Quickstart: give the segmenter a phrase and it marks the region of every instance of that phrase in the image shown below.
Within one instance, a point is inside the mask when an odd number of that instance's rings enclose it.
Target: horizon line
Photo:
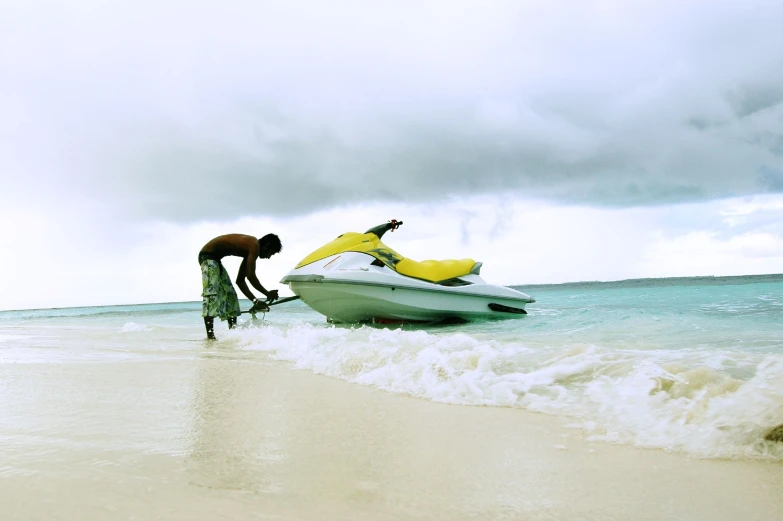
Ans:
[[[519,288],[537,288],[586,284],[616,284],[626,282],[675,280],[696,279],[707,279],[716,280],[723,279],[756,278],[783,277],[783,273],[770,273],[766,274],[732,275],[709,275],[687,276],[665,277],[649,277],[611,280],[593,280],[575,281],[555,283],[525,284],[510,284],[506,287]],[[54,310],[61,310],[81,308],[99,308],[133,306],[196,303],[201,302],[197,300],[186,300],[182,301],[152,302],[144,302],[113,304],[85,305],[63,306],[43,308],[0,309],[0,313],[13,312]],[[250,301],[245,298],[239,298],[240,301]],[[287,298],[283,296],[279,298]]]

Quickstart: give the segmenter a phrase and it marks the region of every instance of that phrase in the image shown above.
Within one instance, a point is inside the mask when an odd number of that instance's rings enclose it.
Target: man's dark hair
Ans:
[[[258,240],[260,246],[270,248],[274,250],[278,253],[282,250],[282,244],[278,236],[270,233],[264,236]]]

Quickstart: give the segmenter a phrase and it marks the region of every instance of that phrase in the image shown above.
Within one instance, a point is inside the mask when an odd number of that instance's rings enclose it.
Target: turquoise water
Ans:
[[[253,321],[244,314],[237,329],[229,332],[223,322],[216,327],[219,349],[257,351],[299,370],[304,370],[427,400],[470,406],[514,407],[572,418],[574,430],[594,439],[683,452],[704,457],[754,458],[783,460],[783,448],[762,440],[767,429],[783,422],[783,275],[727,278],[669,279],[518,287],[536,299],[525,316],[509,320],[436,327],[402,327],[334,326],[299,301],[277,305],[264,318]],[[153,357],[192,357],[206,347],[199,302],[0,312],[0,363],[77,363],[84,360],[117,363]]]

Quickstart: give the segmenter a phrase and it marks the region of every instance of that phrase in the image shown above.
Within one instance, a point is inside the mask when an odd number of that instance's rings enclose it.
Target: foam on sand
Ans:
[[[298,368],[389,391],[443,403],[521,408],[581,420],[574,424],[597,440],[628,443],[641,447],[682,451],[704,457],[783,459],[783,447],[764,440],[764,433],[783,419],[783,355],[757,355],[741,351],[688,349],[677,351],[665,350],[613,349],[587,344],[532,348],[518,341],[509,341],[458,332],[440,333],[395,329],[320,327],[304,323],[287,327],[270,326],[232,331],[228,338],[248,350],[268,352],[274,359],[289,361]]]

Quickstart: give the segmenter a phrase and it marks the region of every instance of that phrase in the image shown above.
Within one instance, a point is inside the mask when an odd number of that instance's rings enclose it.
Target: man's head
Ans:
[[[282,249],[282,245],[279,237],[275,234],[267,234],[258,240],[260,248],[258,257],[268,259],[273,255],[280,252]]]

